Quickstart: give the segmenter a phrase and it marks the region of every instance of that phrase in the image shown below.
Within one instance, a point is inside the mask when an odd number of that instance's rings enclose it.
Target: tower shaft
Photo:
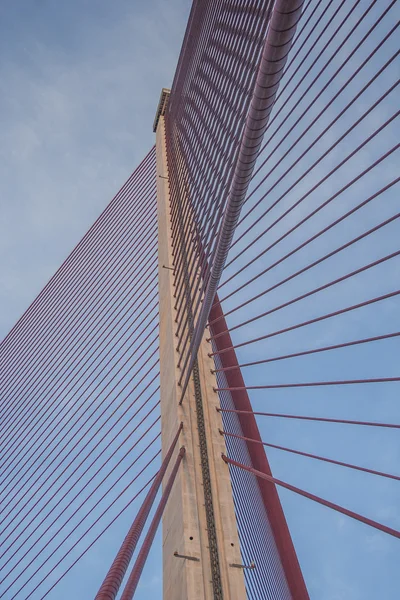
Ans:
[[[220,414],[216,410],[219,405],[215,377],[211,371],[214,367],[212,359],[208,355],[211,346],[203,338],[193,376],[181,404],[181,390],[178,384],[181,374],[178,367],[179,355],[177,349],[175,300],[167,160],[166,154],[164,117],[161,109],[156,124],[158,228],[159,242],[160,379],[161,395],[162,442],[163,454],[167,451],[181,421],[183,425],[180,443],[186,447],[186,456],[178,475],[163,517],[163,548],[164,600],[241,599],[246,597],[243,572],[238,566],[241,562],[241,556],[229,470],[221,459],[221,453],[225,452],[225,442],[219,431],[222,426]]]

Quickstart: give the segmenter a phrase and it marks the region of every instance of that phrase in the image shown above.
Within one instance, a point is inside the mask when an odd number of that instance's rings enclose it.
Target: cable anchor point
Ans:
[[[251,570],[256,568],[254,561],[251,561],[250,565],[246,565],[235,563],[230,564],[229,566],[234,568],[245,569],[251,569]]]
[[[192,556],[180,554],[176,551],[175,550],[174,555],[175,557],[180,558],[184,558],[182,559],[198,562],[200,562],[200,558],[199,558]]]

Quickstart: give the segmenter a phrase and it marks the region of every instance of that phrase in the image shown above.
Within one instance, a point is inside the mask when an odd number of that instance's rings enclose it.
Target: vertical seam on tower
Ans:
[[[213,594],[215,600],[223,600],[223,592],[218,547],[210,472],[209,463],[207,441],[204,418],[203,403],[198,365],[198,361],[196,357],[193,368],[192,376],[193,376],[198,433],[199,441],[204,498],[211,571]],[[188,315],[189,338],[192,338],[194,330],[194,323],[190,292],[187,252],[183,228],[180,198],[177,203],[178,227],[180,242],[182,249],[186,306]],[[168,163],[168,152],[167,154],[167,165]],[[166,136],[166,129],[164,135]],[[165,144],[166,148],[169,146]]]

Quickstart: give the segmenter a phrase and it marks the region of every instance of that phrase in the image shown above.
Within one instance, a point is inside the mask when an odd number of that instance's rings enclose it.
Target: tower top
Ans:
[[[156,132],[158,124],[159,118],[164,115],[170,94],[170,89],[164,88],[162,88],[158,105],[153,125],[153,132]]]

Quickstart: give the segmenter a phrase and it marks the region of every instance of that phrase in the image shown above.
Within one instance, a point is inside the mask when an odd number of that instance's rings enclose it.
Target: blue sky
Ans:
[[[273,111],[281,110],[281,115],[267,132],[264,141],[272,138],[259,160],[258,165],[277,147],[251,183],[250,192],[274,166],[275,168],[241,212],[243,217],[261,195],[274,185],[263,202],[237,229],[236,239],[259,217],[260,222],[231,249],[230,258],[279,217],[398,109],[395,91],[376,108],[297,185],[295,180],[353,124],[399,77],[398,58],[323,136],[301,161],[279,180],[292,163],[366,84],[397,49],[396,31],[284,160],[278,164],[284,153],[331,99],[332,93],[345,83],[355,70],[398,20],[399,7],[394,7],[352,59],[339,73],[333,85],[317,97],[324,84],[345,61],[350,52],[390,2],[381,2],[374,8],[297,107],[296,101],[370,3],[361,3],[346,21],[336,39],[301,85],[296,96],[285,104],[294,86],[294,81],[283,91]],[[397,598],[399,586],[398,560],[399,548],[398,541],[283,490],[280,495],[312,598],[327,600]],[[395,528],[400,528],[399,483],[284,453],[278,450],[267,449],[273,472],[277,477]],[[342,425],[306,424],[300,421],[259,418],[262,439],[276,444],[396,474],[399,470],[400,448],[398,432]],[[394,383],[383,386],[338,386],[289,390],[255,390],[250,392],[254,410],[353,419],[399,422],[398,385]],[[342,379],[398,376],[399,339],[361,347],[245,368],[243,372],[248,384],[255,385]],[[399,301],[393,300],[238,349],[239,362],[247,362],[399,330]],[[232,341],[236,344],[397,289],[400,278],[400,262],[398,257],[382,265],[232,332]],[[227,320],[231,327],[399,249],[400,228],[398,219],[382,230],[230,315]],[[225,310],[231,309],[398,212],[400,207],[398,184],[360,211],[223,303]],[[399,155],[398,151],[341,196],[220,289],[221,299],[399,175]],[[223,282],[334,193],[398,142],[399,122],[398,118],[338,171],[224,271]],[[311,39],[288,70],[284,84],[304,57],[306,63],[298,68],[297,82],[353,4],[346,3],[326,33],[318,39],[312,53],[309,48],[318,35]],[[294,189],[264,218],[261,214],[293,183]],[[324,17],[327,21],[339,3],[333,2]],[[290,128],[304,111],[301,121],[290,133]],[[285,121],[283,128],[274,134],[283,117]]]
[[[0,170],[0,300],[1,304],[0,335],[4,336],[101,212],[155,142],[152,126],[161,88],[171,85],[191,2],[117,2],[71,2],[31,1],[0,4],[0,128],[2,135]],[[73,571],[50,597],[67,598],[72,593],[83,600],[93,595],[125,534],[130,519],[128,511],[125,522],[110,531],[102,550],[87,555],[78,570]],[[138,590],[138,597],[161,597],[161,544],[159,536]],[[129,496],[125,495],[119,509],[128,501]],[[131,515],[139,508],[135,503]]]
[[[0,196],[2,215],[0,226],[1,262],[1,300],[3,309],[0,319],[0,330],[4,334],[24,310],[154,143],[152,125],[161,87],[171,85],[190,6],[190,1],[161,2],[101,1],[81,1],[62,3],[34,0],[0,4],[1,89],[0,96],[0,124],[2,135],[0,170]]]
[[[0,303],[0,334],[4,336],[155,141],[151,126],[161,87],[171,84],[190,5],[189,1],[152,2],[75,0],[64,4],[43,0],[0,4],[0,127],[3,142],[0,148]],[[283,491],[281,497],[312,597],[323,600],[396,599],[399,586],[398,541]],[[400,529],[398,482],[375,481],[373,477],[269,451],[273,470],[279,477]],[[400,451],[397,433],[293,422],[260,422],[263,439],[388,471],[398,471]],[[390,387],[378,392],[364,387],[356,389],[297,390],[295,396],[284,391],[252,393],[254,409],[295,412],[299,406],[304,414],[398,420],[398,388]],[[376,348],[363,348],[333,363],[325,355],[311,363],[286,363],[248,375],[253,384],[286,378],[307,380],[344,375],[366,376],[374,367],[376,375],[397,375],[399,342],[387,342],[386,353],[376,355]],[[396,248],[400,233],[397,223],[371,245],[366,244],[343,260],[330,263],[328,274],[325,267],[272,297],[276,303],[342,274]],[[368,335],[398,328],[398,304],[390,304],[387,308],[318,329],[308,341],[316,346],[364,336],[368,316]],[[356,297],[362,299],[372,295],[370,291],[394,288],[400,277],[398,265],[381,270],[381,277],[370,276],[324,296],[324,313]],[[291,267],[297,268],[396,211],[379,203],[339,233],[333,233],[315,250],[308,252]],[[104,572],[112,552],[107,556],[94,555],[85,562],[87,577],[70,577],[52,598],[70,597],[71,587],[77,600],[87,598],[99,571]],[[159,537],[144,575],[138,598],[160,597],[160,562],[161,546]],[[302,348],[303,338],[298,336],[239,354],[240,360]],[[373,178],[305,231],[308,235],[353,202],[375,182]],[[273,319],[272,326],[277,329],[285,319],[299,320],[319,311],[318,301]],[[371,151],[364,153],[355,169],[372,161],[381,148],[390,146],[396,136],[395,129]],[[393,99],[371,116],[370,126],[386,117],[394,107]],[[246,330],[243,340],[266,328],[262,323]],[[392,178],[396,163],[389,161],[386,176]],[[352,146],[363,138],[362,128],[352,140]],[[334,140],[329,135],[320,144],[323,149]],[[274,275],[273,283],[287,274],[284,269]],[[398,206],[398,192],[389,197]],[[335,184],[329,183],[323,191],[329,193]],[[234,341],[242,341],[240,328]],[[262,311],[263,300],[253,312]],[[394,12],[385,25],[394,22]],[[378,96],[370,97],[365,106]]]

